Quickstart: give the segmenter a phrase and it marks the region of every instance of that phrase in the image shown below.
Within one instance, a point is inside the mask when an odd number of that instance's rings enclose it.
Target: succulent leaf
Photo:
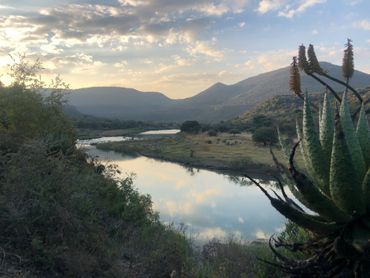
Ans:
[[[368,167],[370,164],[370,130],[367,118],[365,111],[365,107],[364,104],[362,104],[357,125],[356,132],[364,157],[365,162]]]
[[[288,219],[294,222],[300,226],[309,230],[315,233],[325,234],[329,234],[337,230],[340,226],[335,223],[330,223],[324,222],[317,220],[312,216],[297,210],[291,207],[286,203],[280,200],[271,197],[270,201],[273,207],[277,210]]]
[[[365,204],[367,207],[367,212],[369,212],[370,210],[370,166],[366,174],[362,184],[362,188],[364,193],[365,199],[366,204]],[[370,227],[370,222],[369,224],[369,229]]]
[[[307,207],[312,210],[316,212],[320,215],[329,220],[332,220],[338,223],[349,221],[350,216],[337,208],[333,201],[323,194],[320,191],[304,174],[298,172],[294,172],[294,179],[296,182],[296,186],[308,205]]]
[[[364,158],[360,144],[357,136],[355,131],[350,111],[346,91],[343,95],[341,104],[340,109],[340,121],[341,125],[345,138],[346,143],[348,147],[351,159],[353,165],[356,170],[357,180],[362,180],[365,174],[366,168]]]
[[[305,160],[308,164],[308,169],[312,169],[313,173],[313,178],[317,183],[322,191],[329,196],[329,185],[328,164],[326,163],[322,148],[319,140],[319,136],[316,131],[314,122],[310,107],[310,104],[306,93],[305,97],[303,113],[303,139],[302,137],[303,148],[306,157]]]
[[[359,214],[364,213],[364,206],[362,189],[360,181],[356,172],[355,164],[353,162],[350,151],[347,145],[344,132],[341,124],[337,121],[335,128],[335,134],[333,142],[333,146],[330,169],[330,192],[333,200],[339,208],[350,214]]]
[[[334,125],[333,112],[331,104],[331,97],[326,93],[324,97],[324,100],[323,107],[320,119],[320,142],[325,156],[325,160],[327,161],[329,167],[332,148],[334,129]]]
[[[277,130],[278,140],[281,148],[283,152],[285,157],[287,160],[288,162],[290,152],[289,147],[282,136],[279,128],[277,128]]]

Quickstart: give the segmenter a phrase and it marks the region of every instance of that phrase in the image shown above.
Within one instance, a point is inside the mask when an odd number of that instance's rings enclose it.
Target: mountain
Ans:
[[[274,96],[259,104],[255,107],[240,115],[232,119],[231,123],[238,126],[245,126],[251,129],[265,125],[263,126],[279,127],[280,131],[295,136],[296,134],[296,120],[302,118],[302,107],[303,101],[299,98],[292,94],[287,95],[282,95]],[[323,93],[316,93],[314,94],[310,94],[310,101],[319,108],[322,103],[323,99]],[[349,94],[349,100],[351,111],[355,111],[359,106],[358,99],[353,94]],[[370,99],[370,87],[358,90],[363,99]],[[318,117],[318,113],[314,112],[314,116]]]
[[[93,87],[74,90],[68,95],[68,100],[70,105],[74,106],[77,110],[83,114],[106,118],[110,118],[146,120],[151,120],[152,115],[163,109],[170,109],[171,105],[174,101],[160,93],[154,92],[141,92],[133,89],[114,87]]]
[[[73,90],[69,97],[69,103],[81,113],[100,117],[133,120],[141,120],[178,122],[190,119],[205,122],[215,122],[233,118],[256,106],[257,104],[274,96],[285,95],[289,94],[289,66],[280,69],[254,76],[231,85],[217,83],[202,92],[190,98],[178,100],[171,99],[160,93],[150,92],[145,93],[132,89],[108,87],[89,88]],[[370,85],[370,75],[356,70],[351,82],[352,87],[363,88]],[[318,92],[323,90],[322,86],[311,78],[302,74],[302,89],[311,92]],[[342,74],[341,67],[325,62],[321,62],[321,66],[333,76],[341,79]],[[344,88],[329,80],[328,83],[336,90],[340,91]]]

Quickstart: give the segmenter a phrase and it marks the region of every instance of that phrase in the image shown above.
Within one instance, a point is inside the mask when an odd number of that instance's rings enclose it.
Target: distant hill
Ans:
[[[261,116],[268,118],[272,126],[279,126],[282,131],[288,131],[295,134],[295,124],[297,117],[299,120],[302,116],[303,101],[299,98],[291,94],[289,95],[283,95],[275,96],[259,104],[255,107],[231,120],[232,123],[237,124],[243,124],[247,126],[253,126],[254,118]],[[310,94],[310,101],[319,107],[323,100],[323,93]],[[359,105],[358,100],[353,94],[349,94],[349,98],[352,109],[358,108]],[[370,98],[370,87],[359,90],[359,92],[365,100],[366,99]],[[319,116],[315,111],[314,115]]]
[[[153,114],[163,109],[169,109],[171,104],[175,102],[159,92],[141,92],[134,89],[111,87],[94,87],[92,88],[88,88],[73,90],[68,96],[69,104],[74,106],[80,113],[94,116],[108,118],[114,118],[134,120],[147,120],[151,118]]]
[[[178,100],[171,99],[158,92],[141,92],[133,89],[110,87],[101,87],[73,90],[69,97],[69,104],[73,106],[81,113],[100,117],[130,120],[141,120],[178,122],[190,119],[205,122],[216,122],[233,118],[253,108],[259,103],[275,96],[290,94],[288,85],[289,73],[289,66],[280,69],[255,76],[231,85],[217,83],[200,93],[190,98]],[[351,82],[352,86],[359,88],[370,86],[370,75],[356,70]],[[302,74],[302,88],[312,92],[322,91],[323,87],[313,79]],[[322,61],[321,66],[333,76],[341,79],[341,67]],[[335,90],[340,91],[344,89],[335,83],[329,82]]]

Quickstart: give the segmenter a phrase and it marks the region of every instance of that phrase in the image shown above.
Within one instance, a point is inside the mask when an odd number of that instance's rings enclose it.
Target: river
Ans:
[[[103,151],[90,144],[105,141],[113,141],[132,140],[132,138],[115,137],[113,138],[102,138],[78,142],[83,145],[89,155],[96,157],[103,163],[111,163],[117,165],[123,177],[135,173],[134,184],[141,194],[151,194],[154,210],[159,212],[161,221],[168,224],[185,225],[187,233],[196,240],[205,241],[215,238],[222,240],[231,236],[243,240],[266,239],[272,234],[282,230],[286,221],[271,205],[269,201],[256,186],[249,184],[240,177],[230,176],[212,171],[187,168],[175,163],[161,161],[141,156],[136,158],[111,151]],[[262,182],[266,188],[271,187],[271,182]]]

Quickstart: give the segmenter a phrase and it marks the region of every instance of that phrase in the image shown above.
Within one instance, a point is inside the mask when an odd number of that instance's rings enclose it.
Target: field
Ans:
[[[116,129],[93,129],[81,128],[77,128],[77,137],[80,139],[88,139],[100,137],[122,136],[133,136],[141,132],[143,132],[147,129],[141,128],[136,128]]]
[[[211,136],[203,133],[198,135],[180,134],[172,137],[160,138],[152,138],[135,141],[98,144],[97,148],[104,150],[112,150],[126,154],[137,155],[141,155],[180,163],[188,166],[219,170],[233,171],[239,174],[246,173],[264,174],[275,173],[276,170],[268,147],[257,145],[253,142],[249,133],[233,134],[222,133],[215,136]],[[272,148],[279,160],[284,161],[283,155],[278,146]]]

